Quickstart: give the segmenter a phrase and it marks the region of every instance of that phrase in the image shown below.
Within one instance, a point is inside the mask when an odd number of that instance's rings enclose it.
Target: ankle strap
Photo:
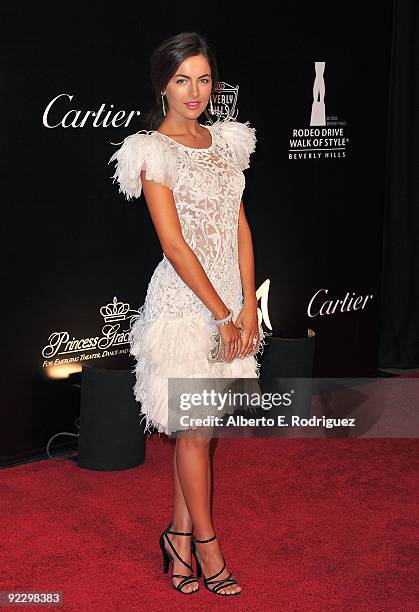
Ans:
[[[214,541],[212,540],[216,539],[216,535],[215,534],[210,538],[205,540],[201,540],[194,538],[194,541],[200,543],[204,543]]]
[[[173,526],[173,522],[171,521],[168,526],[165,530],[166,533],[168,533],[176,535],[193,535],[193,532],[179,532],[170,530],[170,526],[171,528]]]

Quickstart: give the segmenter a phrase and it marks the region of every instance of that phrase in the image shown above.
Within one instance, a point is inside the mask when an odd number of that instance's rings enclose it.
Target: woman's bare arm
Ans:
[[[247,355],[254,349],[253,339],[259,337],[258,324],[258,313],[254,274],[254,256],[251,232],[245,214],[243,200],[241,200],[240,205],[238,235],[238,244],[240,272],[242,283],[244,301],[242,310],[236,322],[243,329],[242,346],[242,354]]]
[[[141,179],[146,202],[163,251],[177,273],[205,305],[217,320],[228,316],[228,308],[221,299],[208,278],[198,258],[186,242],[183,236],[172,191],[168,187],[145,178],[145,171],[141,171]]]
[[[244,303],[251,303],[253,306],[256,302],[257,304],[255,283],[254,260],[253,242],[252,241],[251,231],[245,214],[243,200],[241,200],[240,205],[238,235],[239,264],[243,291]]]

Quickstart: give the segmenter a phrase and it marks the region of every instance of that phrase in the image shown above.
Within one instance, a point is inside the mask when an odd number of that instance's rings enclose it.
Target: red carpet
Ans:
[[[346,611],[417,610],[417,550],[416,545],[418,440],[409,439],[315,440],[219,439],[214,458],[216,485],[214,505],[215,529],[228,564],[244,589],[239,597],[222,597],[209,593],[202,585],[199,594],[178,595],[167,576],[163,576],[158,536],[171,517],[172,472],[172,442],[156,435],[148,440],[146,464],[124,472],[95,472],[79,468],[74,460],[40,461],[0,471],[2,511],[1,564],[2,573],[0,590],[62,590],[65,611],[163,610],[177,606],[183,610],[208,610],[219,606],[239,610]]]

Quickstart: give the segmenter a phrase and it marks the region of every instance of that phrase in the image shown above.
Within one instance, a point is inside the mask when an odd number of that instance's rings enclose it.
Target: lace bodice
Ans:
[[[212,141],[210,146],[205,148],[194,148],[179,143],[167,136],[156,131],[141,131],[127,137],[108,162],[117,161],[113,182],[118,181],[120,191],[129,200],[140,197],[142,189],[140,172],[144,169],[146,178],[162,183],[172,190],[183,236],[200,261],[207,275],[224,302],[235,310],[239,309],[243,298],[238,259],[238,222],[240,203],[245,185],[243,170],[249,167],[250,154],[255,150],[256,140],[255,129],[246,124],[229,119],[224,119],[205,126],[211,133]],[[146,302],[149,318],[166,317],[181,317],[192,311],[210,315],[209,311],[176,273],[165,255],[157,267],[150,282]],[[158,295],[160,299],[150,299]]]

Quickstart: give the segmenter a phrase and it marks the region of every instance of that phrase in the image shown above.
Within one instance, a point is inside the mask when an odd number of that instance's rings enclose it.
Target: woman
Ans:
[[[213,529],[210,506],[210,447],[212,427],[177,426],[170,422],[168,403],[168,378],[258,378],[260,365],[255,358],[255,346],[261,353],[265,335],[258,321],[252,240],[241,197],[245,184],[243,170],[249,167],[249,158],[255,147],[255,129],[229,119],[202,126],[197,120],[209,103],[218,77],[216,62],[204,39],[196,33],[182,33],[165,41],[152,53],[151,77],[156,96],[156,106],[147,117],[148,128],[126,138],[110,160],[117,162],[114,178],[127,199],[138,198],[143,190],[151,217],[163,250],[163,258],[150,279],[145,302],[134,319],[129,337],[131,353],[136,359],[136,381],[134,392],[146,421],[146,431],[152,427],[170,436],[176,431],[176,444],[174,454],[174,504],[173,519],[160,537],[165,573],[173,562],[173,585],[179,592],[190,594],[198,591],[198,582],[192,571],[192,552],[195,558],[198,578],[203,572],[205,588],[219,595],[239,595],[241,588],[226,565]],[[206,359],[214,329],[220,332],[225,347],[224,362],[211,362]]]

